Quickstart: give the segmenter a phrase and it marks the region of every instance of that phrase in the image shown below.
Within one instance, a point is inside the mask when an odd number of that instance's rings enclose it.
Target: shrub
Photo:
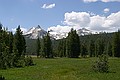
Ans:
[[[5,76],[4,78],[1,74],[0,76],[0,80],[5,80]]]
[[[25,65],[25,64],[24,60],[20,59],[21,60],[16,60],[18,61],[14,62],[14,67],[19,67],[17,68],[21,67],[24,67]]]
[[[31,56],[27,56],[25,59],[25,66],[30,66],[34,65],[33,61]]]
[[[99,58],[95,63],[93,66],[93,70],[97,72],[108,72],[109,68],[108,61],[108,57],[106,55],[103,55],[99,56]]]

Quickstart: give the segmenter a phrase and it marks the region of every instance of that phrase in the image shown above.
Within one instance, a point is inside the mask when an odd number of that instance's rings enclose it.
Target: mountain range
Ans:
[[[47,33],[48,32],[43,29],[38,25],[37,27],[33,27],[28,30],[28,31],[24,33],[24,36],[31,39],[37,39],[39,36],[39,38],[43,38],[43,35],[44,37]],[[60,33],[62,32],[57,32],[53,30],[49,30],[51,31],[48,31],[50,35],[51,38],[58,40],[59,39],[66,38],[68,36],[68,32],[64,32]],[[80,36],[83,35],[87,35],[92,34],[92,31],[89,30],[85,28],[80,29],[76,30],[78,35]]]

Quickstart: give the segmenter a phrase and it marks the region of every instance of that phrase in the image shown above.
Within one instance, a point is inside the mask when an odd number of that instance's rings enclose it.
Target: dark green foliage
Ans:
[[[112,50],[115,57],[120,57],[120,31],[116,32],[115,32],[113,36],[113,45]]]
[[[24,38],[22,34],[22,32],[20,28],[20,26],[18,26],[18,28],[16,30],[14,37],[14,43],[13,50],[14,48],[14,53],[13,66],[18,67],[24,67],[24,60],[26,48],[26,43]]]
[[[26,46],[26,42],[22,34],[22,32],[20,28],[20,27],[19,25],[14,36],[12,33],[13,32],[8,32],[7,29],[4,28],[4,30],[1,28],[0,31],[0,69],[5,69],[13,67],[23,67],[25,66],[25,62],[24,57],[25,59]],[[1,24],[0,23],[0,27],[3,27]]]
[[[68,34],[66,46],[66,52],[68,57],[73,58],[77,58],[80,54],[80,42],[78,34],[77,35],[76,30],[71,29],[71,30]]]
[[[38,36],[37,43],[37,52],[36,50],[37,54],[37,57],[41,56],[40,55],[40,41]]]
[[[20,24],[16,30],[16,32],[14,36],[14,54],[15,52],[17,57],[22,57],[20,56],[24,55],[25,49],[26,49],[26,45],[25,40],[22,34],[22,32],[20,28]],[[16,52],[17,52],[17,53],[16,54]]]
[[[110,43],[111,44],[113,33],[102,33],[100,34],[94,34],[82,36],[80,36],[80,39],[81,43],[84,43],[88,52],[87,54],[89,54],[89,56],[93,56],[94,58],[94,56],[98,57],[98,55],[104,54],[108,54],[108,50],[105,49],[107,49],[107,45]]]
[[[17,60],[16,56],[14,59],[13,66],[16,67],[25,67],[25,62],[23,57],[22,57]]]
[[[90,40],[89,45],[88,52],[90,57],[94,57],[95,55],[95,44],[93,40]]]
[[[81,47],[81,56],[85,58],[87,55],[87,49],[85,44],[82,44]]]
[[[93,66],[93,70],[97,72],[108,72],[109,71],[108,58],[106,55],[100,55],[98,61],[97,60]]]
[[[33,39],[29,39],[25,37],[26,43],[26,54],[29,55],[37,55],[36,52],[37,54],[36,50],[37,51],[36,47],[37,43],[37,40]]]
[[[10,34],[7,32],[8,31],[4,29],[4,30],[1,28],[0,33],[0,67],[1,69],[5,69],[9,67],[11,67],[11,57],[10,59],[11,54],[8,53],[10,53],[9,50],[10,48],[9,43],[10,39],[9,41]],[[1,25],[0,25],[0,27],[4,27]]]
[[[110,42],[109,41],[106,45],[105,53],[111,57],[113,57],[114,56],[112,52],[112,46]]]
[[[104,41],[105,40],[98,38],[95,45],[96,56],[98,56],[102,54],[104,54],[104,50],[105,44],[104,46]]]
[[[34,65],[33,61],[31,56],[27,56],[25,59],[25,66],[30,66]]]
[[[59,41],[59,44],[57,50],[58,50],[57,53],[58,53],[58,57],[66,57],[66,41],[67,40],[63,39]]]
[[[6,80],[4,76],[0,75],[0,80]]]
[[[44,56],[42,57],[48,58],[52,58],[53,57],[52,48],[52,43],[48,32],[47,35],[43,37],[43,46],[42,47]]]

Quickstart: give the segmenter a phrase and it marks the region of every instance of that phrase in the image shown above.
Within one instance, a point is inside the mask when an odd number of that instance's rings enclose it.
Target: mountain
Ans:
[[[51,37],[57,40],[60,39],[65,38],[69,35],[68,34],[67,32],[61,32],[63,33],[53,31],[49,31]]]
[[[45,36],[47,32],[48,31],[43,30],[39,25],[37,27],[33,27],[29,29],[25,34],[24,32],[24,36],[31,39],[37,39],[39,36],[39,38],[43,38],[43,36]],[[53,30],[49,30],[48,32],[49,32],[51,38],[54,39],[58,40],[59,39],[66,38],[68,36],[68,32],[57,32]],[[81,28],[83,29],[78,29],[77,32],[79,36],[84,35],[88,35],[93,33],[89,30],[85,28]]]
[[[56,38],[54,39],[59,39],[66,38],[68,36],[68,32],[57,32],[53,30],[50,30],[49,32],[51,37]],[[83,29],[79,29],[78,28],[77,33],[80,37],[82,35],[88,35],[93,33],[89,30],[85,28],[81,28]]]
[[[37,27],[33,27],[29,29],[25,34],[24,32],[24,36],[31,39],[37,39],[39,36],[39,38],[43,38],[43,36],[45,36],[47,32],[48,31],[43,30],[39,25]]]
[[[89,30],[85,28],[81,28],[83,29],[78,29],[77,32],[79,36],[84,35],[88,35],[92,34],[92,31]]]

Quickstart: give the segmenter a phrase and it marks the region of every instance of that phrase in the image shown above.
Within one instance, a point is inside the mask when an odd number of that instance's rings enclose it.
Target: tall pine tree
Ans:
[[[116,31],[113,36],[113,45],[112,50],[115,57],[120,57],[120,32],[119,29],[117,33]]]
[[[14,35],[14,43],[13,47],[14,53],[13,66],[17,67],[21,67],[24,66],[24,60],[25,56],[26,44],[24,37],[22,34],[23,34],[20,28],[20,24],[17,29],[16,30],[16,31]]]
[[[68,34],[66,46],[66,50],[67,56],[71,58],[75,58],[79,57],[80,53],[80,42],[79,37],[76,31],[76,30],[71,29],[71,30]]]
[[[94,57],[95,55],[95,44],[93,40],[90,40],[89,44],[88,51],[90,57]]]
[[[41,50],[40,44],[40,40],[38,36],[37,41],[37,52],[36,50],[37,54],[37,57],[41,56],[40,55],[40,48]]]
[[[46,35],[46,36],[43,37],[43,49],[44,57],[47,58],[52,58],[53,57],[52,48],[52,42],[49,35],[49,31]]]

